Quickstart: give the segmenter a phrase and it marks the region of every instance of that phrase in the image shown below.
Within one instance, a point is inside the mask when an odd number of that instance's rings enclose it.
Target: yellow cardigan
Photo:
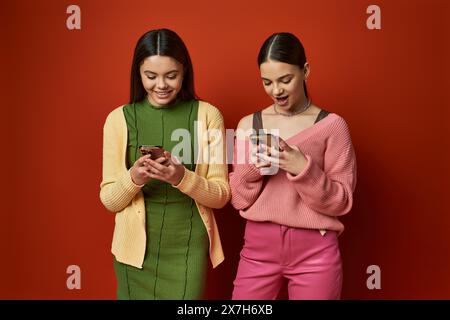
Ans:
[[[146,233],[145,222],[146,214],[143,193],[140,186],[136,185],[131,179],[130,170],[126,169],[127,127],[122,105],[108,115],[104,125],[103,150],[103,177],[100,187],[100,198],[105,207],[110,211],[116,213],[114,231],[111,251],[118,261],[142,269],[146,247]],[[210,259],[214,268],[224,260],[224,256],[217,226],[212,208],[221,208],[230,200],[230,188],[228,182],[228,168],[225,160],[226,156],[224,139],[225,133],[223,118],[219,110],[208,103],[201,101],[199,103],[197,128],[198,144],[198,157],[195,172],[186,169],[184,176],[178,185],[173,186],[194,199],[209,237],[209,251]],[[215,163],[208,163],[211,158],[220,160]],[[215,129],[216,134],[211,134],[211,129]]]

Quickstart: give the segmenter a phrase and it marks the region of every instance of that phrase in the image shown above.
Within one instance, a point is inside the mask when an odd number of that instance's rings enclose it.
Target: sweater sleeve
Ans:
[[[236,210],[244,210],[252,205],[257,199],[261,191],[263,183],[263,177],[255,166],[249,162],[248,142],[236,139],[234,148],[233,165],[233,170],[230,174],[231,200],[231,203]],[[244,163],[240,163],[242,158]]]
[[[223,207],[230,200],[230,188],[228,182],[228,167],[225,160],[225,145],[224,140],[225,134],[225,130],[223,118],[219,110],[212,106],[209,106],[207,124],[207,129],[208,139],[206,147],[208,151],[207,176],[203,177],[190,170],[185,169],[185,173],[178,185],[173,186],[178,189],[206,207],[218,209]],[[209,133],[219,133],[209,135]],[[196,165],[206,165],[202,163]]]
[[[356,159],[348,127],[343,118],[339,118],[327,129],[332,131],[327,142],[327,146],[324,157],[324,169],[322,170],[309,155],[305,155],[307,159],[307,164],[303,171],[296,176],[286,173],[288,180],[292,183],[304,202],[312,209],[328,216],[340,216],[349,212],[352,206],[353,200],[353,194],[356,183]]]
[[[137,193],[141,190],[141,186],[136,185],[131,179],[130,170],[124,170],[122,158],[123,150],[121,150],[120,137],[120,128],[114,120],[114,116],[118,115],[113,112],[107,118],[104,125],[103,132],[103,174],[102,181],[100,185],[100,199],[104,206],[110,211],[115,213],[123,210],[132,200]]]

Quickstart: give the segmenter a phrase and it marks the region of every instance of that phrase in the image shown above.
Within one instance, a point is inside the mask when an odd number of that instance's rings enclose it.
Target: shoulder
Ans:
[[[210,114],[221,114],[220,110],[216,107],[210,103],[206,101],[200,100],[198,100],[199,105],[199,109],[204,109],[201,111],[203,111]]]
[[[214,121],[214,120],[223,122],[223,118],[222,114],[219,109],[208,102],[200,100],[198,100],[199,106],[198,115],[199,113],[199,118],[204,117],[205,117],[208,122],[210,121]]]
[[[330,137],[333,137],[339,139],[346,137],[349,138],[350,136],[350,130],[346,120],[341,116],[335,113],[330,112],[327,117],[321,120],[322,121],[327,121],[327,125],[324,126],[325,130],[328,131]]]
[[[249,114],[249,115],[244,116],[239,122],[237,126],[237,130],[238,129],[246,130],[254,128],[253,127],[253,114]]]
[[[263,109],[260,109],[254,112],[243,117],[239,122],[237,126],[238,129],[247,130],[253,129],[253,114],[259,111],[263,114],[267,114],[272,109],[273,105],[271,105]]]
[[[254,113],[252,113],[243,117],[239,122],[237,128],[240,129],[246,130],[253,129],[253,117]],[[254,112],[258,112],[259,111],[263,114],[270,114],[273,109],[273,104],[261,109],[258,110]]]
[[[125,121],[123,112],[124,108],[128,105],[122,105],[112,110],[107,116],[105,122],[105,127],[108,126],[113,126],[120,125],[122,121]]]
[[[332,124],[337,127],[344,129],[348,129],[348,125],[346,121],[343,117],[338,114],[328,111],[329,113],[328,117],[332,117],[330,119]]]
[[[119,117],[123,112],[123,110],[128,106],[126,105],[122,105],[114,109],[108,114],[107,119],[114,119]]]
[[[321,120],[318,122],[322,121],[327,122],[328,126],[329,126],[336,128],[345,129],[349,128],[344,118],[340,115],[327,108],[323,108],[323,107],[312,104],[310,110],[308,110],[312,116],[317,117],[322,111],[327,113],[327,115]]]

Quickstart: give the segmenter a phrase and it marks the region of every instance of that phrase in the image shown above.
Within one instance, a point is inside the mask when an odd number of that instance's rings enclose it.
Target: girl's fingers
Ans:
[[[158,175],[151,173],[148,174],[150,178],[154,179],[161,180],[161,177]]]
[[[148,177],[148,174],[152,172],[151,171],[148,167],[144,166],[146,167],[141,167],[139,170],[139,174],[145,177]]]
[[[156,161],[151,159],[147,159],[146,164],[151,167],[163,173],[167,172],[167,167],[161,164]]]
[[[144,173],[144,176],[147,178],[152,178],[151,175],[153,174],[149,171],[147,169]]]
[[[291,151],[292,149],[292,147],[287,144],[283,139],[279,137],[279,144],[282,150],[287,151]]]
[[[164,156],[168,161],[168,163],[172,165],[176,165],[180,164],[180,161],[174,156],[172,156],[170,152],[166,151],[164,152]]]
[[[153,161],[155,161],[162,164],[163,162],[167,160],[167,158],[163,156],[161,157],[160,157],[155,160]]]
[[[260,152],[261,148],[262,145],[261,144],[257,145],[252,145],[251,150],[250,148],[251,154],[255,155],[256,153]]]
[[[153,161],[155,161],[167,167],[170,163],[170,159],[169,159],[164,156],[160,157],[157,159]]]
[[[153,175],[159,177],[159,179],[163,176],[165,175],[160,171],[159,171],[156,169],[152,167],[149,167],[148,172],[147,170],[148,174]]]
[[[277,157],[272,157],[265,154],[259,153],[257,155],[258,158],[263,160],[267,162],[269,162],[275,164],[279,164],[279,158]]]
[[[150,159],[150,155],[145,155],[141,157],[136,161],[138,165],[139,166],[145,166],[145,163],[147,159]]]
[[[257,155],[259,154],[257,153],[253,153],[255,154],[252,154],[250,158],[250,162],[255,165],[266,165],[269,164],[261,161],[260,160]]]
[[[157,170],[154,168],[150,166],[147,167],[147,172],[154,174],[159,174],[158,170]]]
[[[171,163],[169,159],[164,156],[163,156],[161,157],[160,157],[155,160],[154,161],[161,164],[166,167]]]
[[[159,162],[165,166],[166,167],[170,165],[174,166],[176,165],[180,165],[181,163],[178,158],[172,155],[171,154],[170,152],[166,151],[164,151],[164,156],[158,159],[162,159],[161,160],[157,162]]]
[[[273,146],[269,148],[267,145],[262,144],[261,147],[261,152],[263,152],[267,154],[267,150],[269,152],[270,156],[276,157],[280,157],[282,153],[279,151],[274,147]]]
[[[167,182],[167,179],[163,176],[159,174],[151,173],[149,173],[149,176],[150,178],[162,181]]]
[[[265,167],[270,167],[271,165],[270,163],[262,162],[258,162],[260,163],[257,163],[256,162],[255,167],[259,169]]]
[[[293,145],[292,147],[291,145],[291,148],[297,151],[300,151],[300,149],[297,145]]]

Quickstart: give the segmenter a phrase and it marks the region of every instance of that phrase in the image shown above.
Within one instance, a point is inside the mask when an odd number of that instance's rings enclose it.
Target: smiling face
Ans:
[[[294,110],[300,103],[306,99],[304,90],[303,83],[307,76],[310,68],[306,62],[303,70],[299,66],[282,62],[272,60],[268,60],[261,64],[260,67],[261,78],[266,92],[273,100],[276,105],[285,110]]]
[[[183,81],[183,65],[173,58],[166,56],[153,55],[144,59],[140,67],[140,73],[143,86],[147,92],[150,103],[155,106],[163,106],[169,104],[175,100],[179,91],[181,90]]]

